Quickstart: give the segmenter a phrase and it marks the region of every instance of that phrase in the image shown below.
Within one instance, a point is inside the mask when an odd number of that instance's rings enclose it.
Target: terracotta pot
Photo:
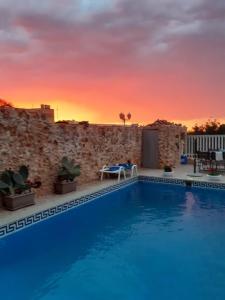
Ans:
[[[64,194],[69,193],[75,191],[76,191],[76,182],[74,181],[70,182],[56,182],[54,185],[55,189],[55,193],[58,194]]]
[[[30,192],[30,193],[21,194],[17,195],[5,196],[3,198],[3,203],[4,207],[8,209],[13,211],[21,208],[35,204],[34,198],[35,194],[34,192]]]

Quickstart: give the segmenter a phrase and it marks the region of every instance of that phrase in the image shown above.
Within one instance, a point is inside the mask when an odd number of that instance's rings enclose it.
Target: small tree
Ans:
[[[125,127],[126,121],[129,121],[131,118],[131,113],[128,113],[126,117],[124,113],[120,113],[119,116],[122,121],[123,121]]]
[[[197,135],[204,134],[218,134],[223,132],[224,128],[223,129],[223,124],[221,125],[216,119],[212,120],[209,119],[206,123],[199,126],[200,125],[196,124],[195,125],[192,129],[191,134]]]
[[[213,120],[208,120],[205,125],[205,133],[208,134],[217,134],[218,130],[220,126],[220,123],[215,119]]]
[[[190,132],[196,135],[199,135],[204,134],[205,129],[204,126],[205,125],[200,125],[200,126],[197,124],[196,123],[192,129],[192,132]]]
[[[8,102],[5,100],[0,98],[0,107],[13,107],[13,105],[9,102]]]
[[[219,134],[225,134],[225,124],[221,124],[217,132]]]

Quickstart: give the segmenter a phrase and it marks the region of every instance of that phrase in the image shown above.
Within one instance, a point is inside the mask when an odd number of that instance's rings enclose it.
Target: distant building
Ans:
[[[46,120],[47,120],[52,123],[54,123],[54,109],[53,109],[49,106],[51,105],[41,104],[40,108],[25,109],[30,113],[33,114],[31,113],[37,114],[35,113],[39,113],[44,116],[45,116]]]
[[[73,124],[71,125],[75,124],[79,124],[79,122],[74,120],[60,120],[55,123],[60,124]]]

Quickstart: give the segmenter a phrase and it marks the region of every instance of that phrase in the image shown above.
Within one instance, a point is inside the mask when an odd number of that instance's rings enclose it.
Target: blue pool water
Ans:
[[[194,189],[171,185],[139,182],[98,199],[94,201],[42,222],[0,240],[0,298],[6,300],[25,300],[29,299],[56,300],[84,299],[99,300],[124,299],[135,300],[188,299],[225,300],[225,191]]]

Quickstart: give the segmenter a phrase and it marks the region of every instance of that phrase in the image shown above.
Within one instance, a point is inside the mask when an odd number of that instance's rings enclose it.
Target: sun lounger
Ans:
[[[106,166],[106,165],[100,170],[101,176],[101,180],[103,180],[104,173],[107,174],[118,174],[118,181],[120,181],[121,175],[122,173],[125,179],[128,172],[129,174],[132,178],[135,174],[137,176],[138,174],[137,169],[137,165],[133,164],[123,163],[125,164],[121,164],[110,166]]]
[[[121,175],[122,173],[124,177],[124,179],[126,179],[126,175],[125,168],[122,166],[116,165],[118,166],[106,166],[106,165],[99,171],[101,174],[101,182],[103,179],[104,174],[118,174],[118,182],[120,181]]]
[[[123,166],[124,167],[126,172],[130,173],[130,174],[132,178],[135,174],[136,176],[138,175],[137,166],[138,165],[134,164],[125,163],[123,164],[119,164],[119,166]]]

